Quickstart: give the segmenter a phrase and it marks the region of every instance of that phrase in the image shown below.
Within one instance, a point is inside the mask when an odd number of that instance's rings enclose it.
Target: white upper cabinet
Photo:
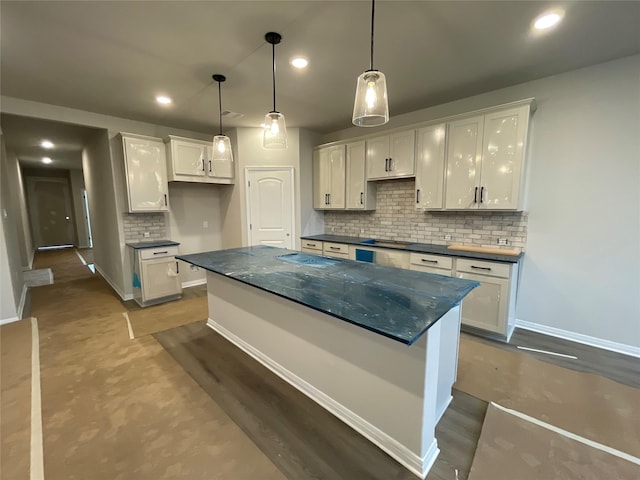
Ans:
[[[410,177],[415,174],[415,130],[408,130],[367,140],[366,147],[367,180],[379,180],[391,178],[397,178]]]
[[[132,213],[147,212],[157,212],[168,211],[168,189],[164,143],[160,139],[133,134],[121,133],[122,138],[128,202],[128,212]]]
[[[168,175],[169,181],[174,181],[229,184],[233,183],[234,173],[234,166],[232,162],[213,160],[211,142],[197,140],[174,136],[170,136],[165,139]]]
[[[337,145],[316,150],[313,157],[314,203],[314,208],[319,209],[344,209],[346,204],[345,201],[346,174],[345,165],[345,145]]]
[[[445,151],[446,124],[439,124],[419,129],[417,133],[416,166],[415,193],[416,208],[423,209],[443,209]]]
[[[468,209],[517,210],[522,208],[522,190],[527,135],[530,112],[530,103],[519,107],[510,108],[455,121],[449,124],[447,145],[446,192],[445,208],[459,210]]]
[[[375,209],[376,199],[376,187],[375,183],[366,181],[366,150],[364,141],[346,144],[346,208],[357,210],[370,210]]]

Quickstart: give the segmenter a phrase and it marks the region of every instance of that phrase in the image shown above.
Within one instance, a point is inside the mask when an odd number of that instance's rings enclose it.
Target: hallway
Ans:
[[[151,335],[130,340],[123,312],[127,309],[103,279],[82,264],[74,249],[37,252],[34,268],[53,268],[55,284],[31,289],[31,315],[39,320],[44,470],[46,479],[79,479],[112,480],[176,478],[202,479],[251,478],[279,479],[283,476],[215,403],[163,349]],[[29,452],[13,452],[3,439],[3,475],[18,480],[29,477],[22,461],[29,458]],[[18,463],[23,465],[14,475],[10,469]],[[4,456],[10,452],[23,458]],[[22,399],[28,406],[29,398]]]
[[[410,480],[416,477],[381,450],[205,326],[200,311],[189,325],[131,338],[124,312],[132,316],[141,309],[132,302],[122,302],[101,277],[88,269],[91,251],[67,249],[37,253],[34,268],[52,268],[55,284],[30,289],[30,314],[37,319],[39,333],[44,477],[49,480],[244,479],[387,479]],[[453,401],[435,431],[441,452],[426,480],[454,480],[457,470],[460,480],[468,478],[489,401],[495,401],[638,457],[640,453],[639,376],[637,359],[526,332],[517,332],[513,337],[521,344],[578,355],[576,362],[542,354],[524,353],[513,344],[503,345],[462,334],[458,372]],[[2,350],[2,477],[19,480],[28,479],[30,462],[31,330],[29,319],[1,327]],[[148,316],[172,306],[206,302],[204,286],[188,288],[182,301],[142,310]]]

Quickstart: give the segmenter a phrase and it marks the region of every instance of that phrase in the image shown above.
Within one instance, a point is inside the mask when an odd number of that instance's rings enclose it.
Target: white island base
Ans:
[[[425,478],[439,453],[435,433],[435,426],[451,401],[451,389],[456,377],[460,323],[460,309],[457,305],[432,326],[411,347],[399,342],[260,289],[207,271],[209,326],[378,446],[419,477]]]

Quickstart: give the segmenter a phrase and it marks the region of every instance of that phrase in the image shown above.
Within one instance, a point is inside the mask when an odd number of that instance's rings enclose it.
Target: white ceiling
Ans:
[[[283,40],[277,47],[277,108],[286,115],[287,125],[324,133],[350,127],[356,77],[369,66],[370,1],[222,1],[194,2],[172,1],[76,1],[0,1],[1,94],[9,96],[202,132],[217,131],[217,88],[210,75],[218,72],[228,77],[223,86],[223,109],[244,114],[241,118],[225,120],[225,126],[259,126],[271,105],[271,46],[265,43],[264,34],[269,31],[281,32]],[[374,67],[386,73],[391,116],[640,52],[640,2],[590,1],[560,2],[494,1],[377,1]],[[543,35],[530,34],[531,21],[546,9],[560,6],[567,12],[560,27]],[[304,54],[311,62],[305,71],[297,71],[287,63],[294,54]],[[171,95],[175,103],[166,109],[156,104],[153,98],[160,93]]]

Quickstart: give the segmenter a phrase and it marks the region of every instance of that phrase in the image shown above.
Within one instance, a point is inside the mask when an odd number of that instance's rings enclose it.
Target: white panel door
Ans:
[[[367,179],[382,179],[387,178],[388,174],[389,142],[389,136],[384,136],[366,140],[366,155]]]
[[[330,165],[329,182],[329,207],[333,209],[345,209],[345,168],[345,146],[341,145],[329,148],[329,161]]]
[[[249,245],[268,245],[283,248],[293,249],[294,216],[293,191],[293,168],[276,168],[272,169],[247,168],[247,197],[249,232]]]
[[[208,166],[207,164],[206,145],[175,140],[172,143],[172,151],[174,167],[174,172],[176,175],[199,176],[206,176]]]
[[[346,193],[347,197],[346,202],[346,208],[353,209],[364,209],[366,204],[366,184],[365,177],[366,173],[365,168],[365,141],[347,144],[347,170]]]
[[[480,285],[471,291],[463,300],[461,304],[461,320],[463,325],[465,325],[505,335],[507,334],[508,299],[509,291],[509,280],[506,279],[467,273],[457,273],[456,277],[480,282]]]
[[[417,133],[417,153],[416,164],[415,195],[416,208],[427,209],[439,209],[443,207],[444,174],[445,154],[445,136],[446,128],[445,124],[440,124],[420,129]]]
[[[519,205],[519,199],[520,185],[524,154],[524,145],[528,123],[529,107],[525,106],[485,115],[482,165],[482,169],[480,181],[481,193],[479,208],[496,209],[517,209]]]
[[[393,177],[412,176],[415,172],[415,130],[410,130],[390,135],[389,140],[389,157],[388,176]]]
[[[449,124],[447,147],[446,194],[445,209],[465,209],[478,208],[478,201],[482,148],[484,116],[477,116],[456,121]]]
[[[127,182],[129,206],[129,212],[164,211],[168,211],[168,190],[165,149],[164,144],[161,140],[146,139],[122,136],[123,140],[127,175]]]

